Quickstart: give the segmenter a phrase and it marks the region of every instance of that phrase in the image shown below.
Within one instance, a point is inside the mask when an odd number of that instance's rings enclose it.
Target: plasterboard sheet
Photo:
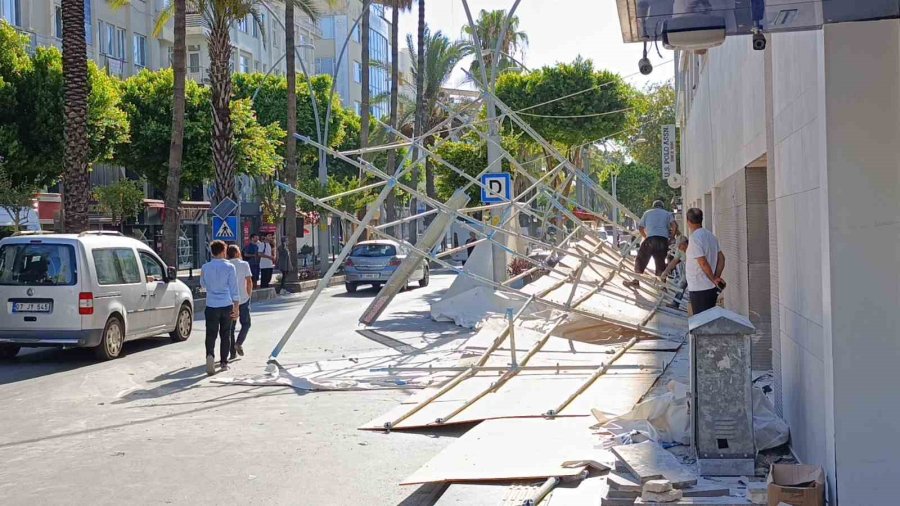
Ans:
[[[413,474],[404,480],[402,484],[416,484],[438,482],[517,480],[557,476],[574,476],[582,472],[586,467],[563,467],[563,462],[589,460],[604,463],[613,463],[614,457],[610,452],[602,448],[602,440],[589,429],[591,423],[582,418],[568,418],[546,419],[531,419],[492,420],[481,423],[449,446]]]
[[[529,492],[533,493],[539,489],[544,480],[533,480],[514,484],[476,483],[449,484],[434,506],[521,506],[526,498],[530,498]],[[541,502],[541,506],[581,506],[598,504],[598,498],[603,496],[605,481],[605,476],[592,476],[583,480],[577,481],[565,481],[556,486]]]

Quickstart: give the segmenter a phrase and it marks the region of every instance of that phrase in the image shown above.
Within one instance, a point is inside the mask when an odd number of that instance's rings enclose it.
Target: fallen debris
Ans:
[[[683,498],[683,492],[679,489],[670,489],[663,492],[653,492],[646,490],[641,494],[641,500],[648,502],[667,503],[672,503]]]
[[[698,480],[696,475],[678,461],[673,455],[662,448],[658,443],[649,441],[631,445],[624,445],[613,447],[612,451],[623,463],[626,468],[643,484],[651,480],[664,479],[669,480],[674,488],[685,488],[697,484]]]

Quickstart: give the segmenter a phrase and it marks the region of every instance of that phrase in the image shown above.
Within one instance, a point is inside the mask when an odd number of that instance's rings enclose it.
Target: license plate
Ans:
[[[52,303],[47,302],[31,303],[15,302],[17,303],[13,303],[12,309],[14,313],[30,312],[49,313],[52,308]]]
[[[380,278],[380,274],[363,274],[361,275],[362,279],[378,279]]]

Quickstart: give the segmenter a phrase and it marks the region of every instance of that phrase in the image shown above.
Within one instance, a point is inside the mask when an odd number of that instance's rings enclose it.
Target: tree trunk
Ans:
[[[89,147],[87,130],[88,110],[88,99],[90,92],[90,83],[88,79],[86,42],[84,24],[84,0],[63,0],[61,6],[63,22],[62,57],[64,89],[64,138],[65,136],[63,182],[65,190],[64,197],[64,230],[69,233],[86,231],[89,227],[88,212],[90,197],[90,182],[88,168]]]
[[[185,23],[186,11],[185,0],[175,0],[173,64],[174,83],[173,88],[173,104],[172,127],[169,156],[169,169],[166,183],[165,204],[165,219],[163,233],[163,260],[170,266],[178,267],[178,244],[180,215],[179,210],[180,182],[182,166],[185,105],[186,47],[186,27]]]
[[[287,106],[285,160],[285,179],[287,184],[292,187],[296,187],[297,183],[296,142],[294,135],[296,131],[297,115],[295,38],[294,27],[294,2],[289,0],[285,4],[285,38],[287,82]],[[291,192],[285,192],[285,227],[287,238],[287,245],[292,265],[297,264],[297,228],[296,195]],[[288,282],[293,283],[297,281],[297,268],[284,274]]]
[[[426,26],[425,17],[425,0],[418,0],[418,14],[417,61],[416,108],[413,141],[418,141],[423,132],[425,116],[424,109],[425,47],[425,30]],[[417,240],[416,220],[410,223],[410,242],[415,244]],[[417,164],[412,171],[413,187],[417,189],[419,180],[419,170]],[[411,215],[417,213],[417,198],[413,196],[410,201],[410,211]],[[418,162],[418,158],[419,150],[417,149],[413,159],[414,164]]]
[[[394,2],[392,9],[391,52],[391,78],[390,101],[390,126],[395,130],[398,126],[399,69],[399,9],[398,2]],[[396,207],[397,201],[395,193],[392,189],[385,200],[386,216],[386,221],[391,222],[397,219]],[[396,150],[392,149],[387,152],[387,173],[393,175],[396,170]],[[396,138],[392,130],[388,135],[388,143],[394,143]],[[395,227],[391,234],[397,237],[400,229]]]
[[[216,201],[220,202],[227,197],[235,199],[235,158],[233,144],[233,127],[230,115],[230,105],[232,92],[231,69],[232,47],[230,43],[229,24],[218,12],[209,36],[210,75],[212,98],[213,130],[212,135],[212,154],[215,171],[216,191]]]
[[[370,16],[371,10],[367,4],[363,1],[363,11],[360,25],[361,47],[361,95],[360,118],[361,119],[359,144],[361,149],[368,147],[370,128],[370,105],[371,101],[370,80],[370,38],[369,34],[370,26]],[[364,179],[365,173],[361,168],[359,174],[360,182]],[[364,154],[362,158],[367,158]]]

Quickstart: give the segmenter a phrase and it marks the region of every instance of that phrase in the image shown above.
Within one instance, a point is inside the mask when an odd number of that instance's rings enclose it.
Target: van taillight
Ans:
[[[91,315],[94,313],[93,294],[90,292],[83,292],[79,294],[79,315]]]
[[[389,265],[395,267],[400,266],[401,262],[400,258],[394,257],[390,259]]]

